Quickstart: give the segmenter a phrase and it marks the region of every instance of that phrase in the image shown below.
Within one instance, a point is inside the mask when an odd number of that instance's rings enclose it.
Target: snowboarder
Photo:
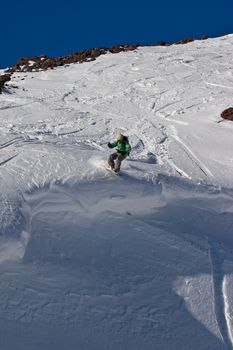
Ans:
[[[117,136],[116,140],[112,141],[114,142],[109,142],[108,145],[109,148],[115,148],[116,146],[116,152],[110,155],[108,161],[108,163],[112,170],[116,172],[116,173],[120,171],[121,163],[130,153],[131,149],[131,145],[129,144],[128,137],[124,136],[123,134],[119,133]]]

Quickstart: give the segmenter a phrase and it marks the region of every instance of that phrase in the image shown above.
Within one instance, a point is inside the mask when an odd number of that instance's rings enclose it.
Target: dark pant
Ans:
[[[121,153],[115,152],[117,153],[114,153],[109,156],[108,163],[112,169],[116,171],[117,172],[119,172],[121,166],[121,162],[127,157],[127,153],[126,155],[119,154]]]

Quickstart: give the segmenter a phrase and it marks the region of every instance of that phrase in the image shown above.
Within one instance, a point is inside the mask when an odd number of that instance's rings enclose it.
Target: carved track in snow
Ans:
[[[200,160],[188,146],[180,139],[174,126],[171,126],[172,133],[171,136],[180,146],[187,156],[196,167],[208,178],[214,179],[214,176],[204,163],[200,161]]]
[[[224,291],[224,278],[223,265],[224,259],[221,254],[219,247],[213,242],[209,240],[209,254],[210,262],[212,270],[212,278],[214,297],[214,308],[216,320],[220,334],[225,345],[227,350],[232,350],[233,344],[231,338],[231,329],[229,326],[227,318],[226,311],[227,296]]]
[[[3,166],[4,165],[16,157],[17,157],[17,154],[16,154],[14,155],[13,155],[6,159],[2,161],[0,161],[0,166]]]
[[[18,143],[24,141],[24,138],[20,136],[21,137],[18,137],[14,138],[9,141],[6,142],[2,144],[0,144],[0,149],[2,149],[6,148],[10,146]]]

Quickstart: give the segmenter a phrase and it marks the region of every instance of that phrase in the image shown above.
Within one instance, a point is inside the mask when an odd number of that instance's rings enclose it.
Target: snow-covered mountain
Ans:
[[[1,350],[192,350],[214,350],[233,349],[233,122],[220,119],[221,111],[232,106],[233,80],[233,34],[224,37],[165,47],[140,47],[133,51],[102,55],[95,61],[45,71],[14,73],[10,83],[18,87],[5,90],[0,97],[0,173],[1,177],[0,228],[0,346]],[[105,163],[111,151],[106,145],[119,131],[127,135],[132,146],[131,155],[123,162],[121,175],[117,176],[106,171]]]

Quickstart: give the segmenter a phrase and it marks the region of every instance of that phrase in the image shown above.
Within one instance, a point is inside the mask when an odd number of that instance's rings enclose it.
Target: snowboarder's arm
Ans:
[[[131,150],[131,146],[128,142],[126,145],[126,152],[129,156],[129,154]]]
[[[113,148],[117,146],[117,141],[116,140],[111,143],[109,141],[108,146],[109,148]]]

